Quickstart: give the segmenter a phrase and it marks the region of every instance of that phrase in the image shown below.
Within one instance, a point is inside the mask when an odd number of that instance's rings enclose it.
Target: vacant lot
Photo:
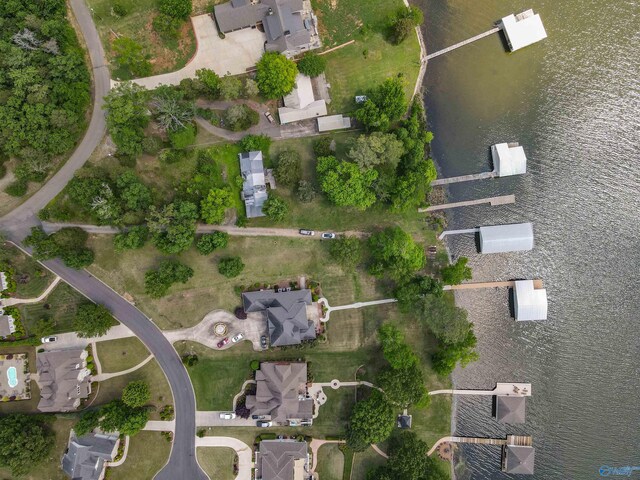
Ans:
[[[234,480],[235,476],[233,473],[233,466],[236,455],[235,451],[230,448],[201,447],[197,448],[197,461],[211,479],[220,480]]]
[[[87,299],[75,290],[65,283],[61,282],[55,288],[42,302],[33,304],[27,304],[19,307],[23,315],[23,321],[28,333],[32,333],[34,327],[38,321],[43,318],[48,318],[54,321],[54,334],[69,332],[73,331],[73,319],[76,314],[78,306],[84,303],[90,303]]]
[[[53,275],[45,268],[37,262],[17,248],[7,243],[2,243],[0,250],[0,272],[5,265],[14,269],[14,276],[17,286],[14,296],[18,298],[29,298],[38,297],[46,288],[53,278]]]
[[[366,480],[368,472],[373,469],[386,463],[386,460],[371,448],[370,448],[365,451],[357,453],[354,455],[351,480]]]
[[[141,431],[133,437],[131,437],[129,450],[125,463],[121,466],[109,469],[109,474],[108,478],[111,480],[145,480],[152,479],[155,475],[166,463],[170,454],[171,443],[161,436],[161,432],[155,432]]]
[[[316,462],[316,470],[322,480],[343,480],[344,456],[337,444],[326,444],[321,447],[318,452],[318,458]]]
[[[363,94],[386,78],[402,74],[406,80],[406,93],[409,98],[412,94],[420,67],[420,46],[416,35],[410,35],[401,45],[395,46],[386,40],[390,15],[403,6],[402,0],[369,0],[365,2],[358,0],[314,0],[312,4],[320,20],[321,34],[325,47],[330,48],[353,40],[356,42],[326,55],[327,61],[326,75],[331,87],[332,102],[328,108],[333,112],[338,113],[349,112],[355,109],[354,95]]]
[[[154,30],[152,25],[153,19],[157,14],[156,6],[158,0],[120,0],[127,13],[123,16],[119,16],[113,11],[113,0],[88,0],[87,2],[91,8],[104,48],[112,63],[112,72],[115,79],[126,80],[132,78],[127,70],[117,68],[113,61],[112,41],[119,37],[128,37],[133,39],[141,45],[153,67],[152,74],[157,74],[174,71],[183,67],[195,53],[196,47],[195,39],[190,21],[186,21],[180,30],[177,40],[161,37]]]
[[[96,343],[97,344],[98,356],[102,369],[102,373],[110,373],[123,371],[133,367],[139,364],[149,356],[149,352],[142,342],[134,337]]]

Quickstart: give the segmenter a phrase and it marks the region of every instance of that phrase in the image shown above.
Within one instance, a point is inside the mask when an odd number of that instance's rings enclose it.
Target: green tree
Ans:
[[[195,115],[195,105],[193,101],[184,99],[184,91],[170,86],[162,85],[154,90],[150,104],[152,108],[155,118],[161,129],[167,132],[175,132],[189,127]]]
[[[419,362],[418,358],[408,345],[405,342],[404,336],[400,330],[393,324],[388,323],[381,326],[378,332],[378,336],[382,349],[384,357],[393,369],[406,369]]]
[[[217,231],[210,234],[203,234],[197,242],[196,248],[200,254],[205,255],[211,254],[214,250],[226,248],[228,241],[229,235],[225,232]]]
[[[150,206],[152,198],[151,191],[140,179],[133,171],[126,171],[117,178],[116,185],[119,191],[119,195],[126,209],[133,211],[144,210]]]
[[[186,283],[193,275],[193,269],[176,261],[170,260],[163,260],[157,269],[145,272],[145,293],[154,298],[161,298],[167,294],[170,287],[176,283]]]
[[[446,376],[450,375],[458,363],[463,368],[470,363],[479,359],[479,354],[474,350],[477,344],[477,339],[473,331],[469,330],[464,339],[456,343],[441,343],[437,351],[432,356],[432,362],[434,371],[441,376]]]
[[[329,251],[332,258],[346,270],[351,270],[362,260],[362,241],[356,237],[344,237],[336,239],[329,244]]]
[[[188,249],[193,242],[196,228],[195,224],[198,217],[198,209],[196,205],[190,202],[182,201],[177,201],[164,206],[161,211],[152,206],[147,221],[154,245],[162,252],[168,254],[175,254],[180,253]]]
[[[12,474],[18,476],[25,475],[32,468],[43,460],[48,458],[54,444],[54,435],[37,417],[21,414],[7,414],[0,417],[0,466],[9,468]]]
[[[261,93],[266,99],[276,99],[290,93],[295,88],[295,79],[298,73],[297,65],[279,52],[269,51],[271,52],[265,52],[257,64],[256,82]]]
[[[399,307],[402,312],[408,313],[412,311],[423,296],[428,295],[434,295],[440,298],[443,294],[443,284],[438,280],[431,277],[418,275],[414,277],[410,280],[399,285],[394,291],[394,295],[398,302]]]
[[[384,164],[389,165],[391,169],[395,170],[404,152],[404,148],[402,142],[398,140],[394,134],[390,133],[375,132],[370,135],[360,135],[353,143],[347,155],[349,159],[357,164],[361,170],[366,171],[379,165]]]
[[[208,224],[219,224],[224,221],[226,209],[232,206],[231,190],[227,188],[212,188],[201,203],[201,218]]]
[[[41,228],[33,227],[30,235],[24,239],[25,245],[32,247],[34,258],[41,260],[46,260],[58,257],[62,259],[66,266],[78,269],[83,268],[89,265],[93,262],[94,256],[93,251],[84,246],[89,235],[80,228],[64,228],[51,235],[47,235]]]
[[[256,111],[244,104],[235,104],[226,109],[224,116],[227,128],[233,131],[240,131],[245,130],[259,123],[259,115]]]
[[[141,77],[147,76],[151,74],[152,68],[151,64],[141,45],[131,38],[122,36],[112,41],[112,48],[115,54],[115,59],[119,66],[128,69],[134,76]]]
[[[144,131],[149,121],[146,102],[148,94],[144,88],[129,82],[124,82],[111,89],[105,100],[104,108],[106,112],[107,125],[110,134],[119,151],[127,155],[136,156],[142,154],[142,142],[144,138]]]
[[[199,81],[206,87],[207,91],[211,97],[216,98],[220,97],[220,90],[221,80],[219,76],[212,70],[208,69],[200,69],[196,71],[196,76]]]
[[[184,128],[177,130],[169,132],[169,140],[171,144],[174,149],[184,149],[194,144],[196,139],[196,133],[197,135],[196,127],[192,124],[187,124]]]
[[[379,130],[383,131],[388,129],[390,124],[390,119],[371,99],[367,99],[362,105],[361,107],[356,110],[355,115],[356,119],[365,126],[366,130]]]
[[[122,397],[121,396],[123,402],[130,407],[142,407],[150,400],[151,396],[149,385],[145,381],[140,380],[129,382],[123,390]]]
[[[269,136],[263,134],[257,135],[251,135],[251,134],[243,137],[238,143],[238,144],[242,150],[247,152],[252,151],[262,151],[264,159],[268,158],[268,152],[269,152],[272,140]]]
[[[132,436],[142,430],[148,421],[149,417],[149,410],[145,408],[141,407],[134,408],[127,405],[122,400],[114,400],[101,408],[101,412],[102,418],[100,422],[100,428],[106,432],[119,432],[120,434]]]
[[[299,201],[303,203],[310,203],[316,198],[317,194],[314,184],[306,180],[300,180],[297,187],[296,192],[296,196]]]
[[[289,187],[293,187],[299,182],[301,175],[301,161],[299,153],[294,150],[283,150],[278,156],[275,171],[276,180],[281,184]]]
[[[298,69],[301,73],[310,77],[314,77],[318,76],[323,73],[326,67],[326,59],[322,56],[319,55],[314,52],[306,52],[300,60],[297,65]]]
[[[127,231],[117,234],[114,238],[114,245],[115,251],[120,252],[130,249],[138,249],[144,247],[149,235],[149,229],[144,225],[130,227]]]
[[[404,90],[405,82],[400,76],[387,79],[377,87],[368,93],[368,98],[356,112],[355,117],[364,124],[367,129],[382,130],[386,130],[390,123],[398,119],[404,115],[407,109],[407,102]]]
[[[110,311],[104,306],[91,303],[87,303],[79,306],[73,321],[73,327],[76,332],[78,337],[82,338],[97,337],[105,335],[111,327],[116,323]]]
[[[457,285],[463,282],[463,281],[472,279],[472,273],[471,268],[467,266],[468,258],[464,257],[459,257],[456,263],[445,266],[441,270],[442,279],[444,283],[448,285]]]
[[[369,240],[369,247],[372,259],[369,269],[372,274],[376,276],[382,276],[388,274],[393,280],[401,280],[408,277],[425,266],[426,260],[425,254],[423,248],[414,242],[413,238],[399,227],[389,227],[372,235]]]
[[[244,95],[247,97],[254,97],[258,95],[259,93],[259,89],[256,81],[250,78],[246,78],[245,80],[244,87]]]
[[[264,204],[262,210],[265,215],[272,220],[277,222],[282,220],[286,217],[289,212],[289,207],[285,200],[272,194],[270,194],[267,200]]]
[[[395,20],[391,27],[391,33],[390,38],[392,43],[396,45],[400,44],[410,36],[415,30],[415,26],[413,22],[410,18],[400,18]]]
[[[339,206],[353,206],[360,210],[364,210],[374,204],[376,200],[375,195],[371,188],[372,184],[378,178],[378,171],[372,170],[362,172],[356,164],[348,162],[342,162],[331,156],[318,158],[317,169],[320,179],[321,187],[323,191],[332,202]]]
[[[243,85],[240,79],[234,76],[228,74],[220,79],[219,94],[222,99],[227,101],[232,100],[238,99],[242,94]]]
[[[192,9],[192,0],[158,0],[158,9],[161,13],[172,17],[181,19],[186,20],[191,15]]]
[[[331,137],[327,136],[323,136],[313,142],[313,151],[316,158],[323,157],[332,156],[334,152],[335,148],[332,148],[332,141]]]
[[[99,426],[100,422],[101,413],[99,409],[95,409],[93,410],[86,410],[82,413],[80,418],[73,428],[77,436],[82,436],[93,431],[93,430]]]
[[[422,369],[418,362],[414,362],[406,368],[394,368],[390,367],[382,370],[378,375],[377,380],[378,384],[383,390],[388,400],[395,405],[404,408],[414,405],[426,406],[429,400],[428,393],[424,384],[424,378]]]
[[[381,393],[375,390],[367,400],[356,403],[351,414],[347,431],[347,446],[357,452],[363,451],[373,444],[386,440],[392,432],[395,425],[395,414],[392,406]]]
[[[225,257],[220,259],[218,263],[218,269],[219,273],[228,278],[232,278],[237,276],[241,273],[244,268],[244,264],[239,256],[233,257]]]
[[[182,20],[162,13],[160,13],[154,17],[152,23],[153,29],[162,37],[173,40],[177,40],[179,36],[179,29],[183,22]]]
[[[455,344],[464,341],[468,334],[473,328],[473,324],[468,321],[466,310],[456,307],[452,297],[448,296],[437,297],[433,295],[422,296],[416,303],[412,313],[413,313],[423,325],[429,328],[436,338],[441,342],[449,344]]]

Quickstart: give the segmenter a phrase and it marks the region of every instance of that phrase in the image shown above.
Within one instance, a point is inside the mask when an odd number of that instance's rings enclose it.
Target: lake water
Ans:
[[[499,207],[479,206],[455,210],[449,217],[451,228],[530,221],[534,224],[536,246],[532,252],[479,256],[472,238],[463,236],[449,241],[452,255],[469,255],[475,281],[542,277],[549,296],[549,321],[517,323],[509,317],[507,292],[503,289],[466,292],[457,296],[460,305],[467,308],[479,339],[480,361],[454,373],[454,384],[460,388],[490,388],[498,381],[531,382],[533,395],[527,402],[527,422],[522,425],[503,425],[491,419],[491,397],[469,397],[455,401],[454,428],[457,435],[504,437],[506,433],[531,434],[536,448],[535,474],[532,479],[600,479],[599,466],[640,466],[640,123],[640,2],[615,0],[514,1],[418,0],[425,13],[425,33],[428,50],[432,52],[490,29],[498,18],[530,8],[540,13],[548,34],[547,40],[514,53],[506,53],[499,33],[430,61],[425,81],[427,109],[435,139],[432,152],[443,177],[491,170],[489,145],[500,142],[520,141],[528,157],[528,175],[460,184],[448,190],[451,201],[514,193],[517,204]],[[515,478],[500,472],[500,447],[464,446],[456,469],[458,479],[492,479]]]

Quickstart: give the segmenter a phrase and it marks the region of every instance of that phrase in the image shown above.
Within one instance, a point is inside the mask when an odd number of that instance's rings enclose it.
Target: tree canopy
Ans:
[[[468,258],[464,257],[460,257],[454,264],[447,265],[441,269],[442,278],[444,283],[448,285],[456,285],[462,283],[463,281],[472,279],[472,273],[471,268],[467,266]]]
[[[275,170],[275,176],[278,183],[289,187],[293,187],[299,182],[301,175],[301,161],[300,154],[294,150],[284,150],[278,154]]]
[[[402,283],[395,289],[394,294],[398,302],[399,307],[401,311],[407,313],[412,311],[423,296],[428,295],[434,295],[438,297],[443,296],[443,284],[438,280],[428,276],[417,275],[413,277],[408,281]]]
[[[301,73],[310,77],[314,77],[318,76],[323,73],[326,67],[326,59],[322,56],[319,55],[314,52],[306,52],[303,56],[299,61],[297,65],[298,69]]]
[[[368,448],[371,444],[378,443],[389,437],[395,425],[395,414],[392,406],[387,400],[381,392],[375,390],[367,400],[357,402],[352,411],[347,430],[347,446],[356,452],[363,451]]]
[[[176,254],[186,250],[190,247],[194,239],[196,228],[195,223],[198,217],[198,209],[196,205],[190,202],[184,201],[177,201],[164,206],[160,211],[152,205],[147,220],[154,244],[161,252],[169,254]]]
[[[149,418],[149,410],[143,407],[130,407],[121,400],[114,400],[101,408],[100,412],[102,416],[100,423],[100,428],[106,432],[118,432],[124,435],[134,435],[144,428]]]
[[[110,311],[102,305],[91,303],[79,305],[76,315],[73,320],[73,327],[79,338],[99,337],[105,335],[112,326],[116,323]]]
[[[37,417],[21,414],[7,414],[0,417],[0,466],[9,468],[13,475],[21,476],[27,473],[32,467],[48,457],[54,444],[54,435]]]
[[[399,436],[395,436],[390,442],[389,451],[389,458],[386,464],[378,467],[367,475],[367,480],[393,480],[397,479],[408,480],[445,480],[449,476],[442,473],[435,460],[427,456],[428,450],[428,446],[424,441],[420,440],[414,432],[403,431]]]
[[[266,201],[263,206],[263,212],[266,216],[272,220],[277,221],[281,221],[285,218],[289,211],[289,207],[285,200],[271,193]]]
[[[224,221],[226,209],[232,206],[232,200],[230,188],[213,188],[202,201],[200,207],[201,216],[205,223],[210,224],[220,224]]]
[[[150,120],[147,111],[147,93],[145,88],[129,82],[123,82],[114,87],[105,98],[105,102],[103,107],[106,111],[107,126],[112,139],[118,148],[118,151],[126,155],[136,156],[142,154],[142,141],[144,137],[144,130]]]
[[[166,295],[170,287],[176,283],[186,283],[193,275],[193,269],[185,265],[173,260],[163,260],[157,269],[145,272],[145,293],[154,298],[160,298]]]
[[[407,102],[404,90],[405,82],[401,76],[386,79],[382,84],[368,92],[367,96],[368,98],[355,113],[356,118],[368,129],[379,130],[386,130],[390,124],[404,115],[407,109]]]
[[[361,170],[366,171],[379,165],[384,164],[389,165],[394,172],[404,152],[403,143],[397,139],[395,135],[391,133],[374,132],[370,135],[360,135],[353,142],[351,147],[347,154],[348,158],[359,166]]]
[[[369,244],[372,260],[369,269],[372,274],[376,276],[382,276],[387,275],[393,279],[400,280],[408,277],[425,266],[426,260],[425,254],[423,248],[415,242],[411,236],[399,227],[389,227],[372,235],[369,240]]]
[[[226,248],[228,241],[229,235],[225,232],[217,231],[210,234],[205,234],[200,237],[196,244],[196,248],[200,254],[205,255],[211,254],[214,250]]]
[[[189,17],[192,11],[192,0],[158,0],[158,10],[163,14],[168,16],[185,20]]]
[[[79,228],[75,227],[64,228],[48,236],[41,228],[33,227],[31,230],[31,234],[24,239],[24,244],[33,248],[33,257],[39,260],[46,260],[58,257],[62,259],[66,266],[77,269],[81,269],[93,263],[94,257],[93,251],[85,246],[88,236],[86,232]]]
[[[244,268],[244,264],[239,256],[234,256],[232,257],[225,257],[220,259],[218,263],[218,269],[219,273],[228,278],[232,278],[237,276],[241,273]]]
[[[361,261],[363,252],[362,245],[362,241],[356,237],[343,237],[333,240],[329,245],[329,251],[332,258],[346,270],[351,270]]]
[[[152,66],[141,45],[130,37],[121,36],[113,40],[112,47],[115,57],[116,63],[121,67],[129,70],[134,77],[142,77],[150,75],[152,70]]]
[[[152,98],[150,104],[155,118],[162,130],[169,132],[174,132],[185,128],[192,123],[195,113],[195,105],[193,101],[185,100],[183,90],[169,86],[161,85],[153,91]]]
[[[137,380],[128,383],[124,389],[121,397],[123,402],[130,407],[142,407],[149,401],[151,397],[149,385],[145,381]]]
[[[295,86],[295,79],[298,73],[298,69],[295,63],[287,58],[279,52],[270,51],[264,53],[262,57],[258,62],[256,66],[257,71],[256,76],[256,81],[261,94],[268,99],[276,99],[285,95],[291,92]]]
[[[361,171],[355,163],[340,161],[332,156],[318,158],[317,169],[320,179],[321,187],[323,191],[332,202],[339,206],[353,206],[360,210],[364,210],[373,205],[376,201],[376,197],[371,187],[373,183],[378,177],[378,172],[374,170]]]

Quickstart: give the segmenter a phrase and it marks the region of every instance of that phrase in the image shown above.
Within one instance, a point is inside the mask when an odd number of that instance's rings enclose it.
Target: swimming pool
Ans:
[[[9,367],[7,370],[8,383],[10,388],[15,388],[18,384],[17,371],[15,367]]]

